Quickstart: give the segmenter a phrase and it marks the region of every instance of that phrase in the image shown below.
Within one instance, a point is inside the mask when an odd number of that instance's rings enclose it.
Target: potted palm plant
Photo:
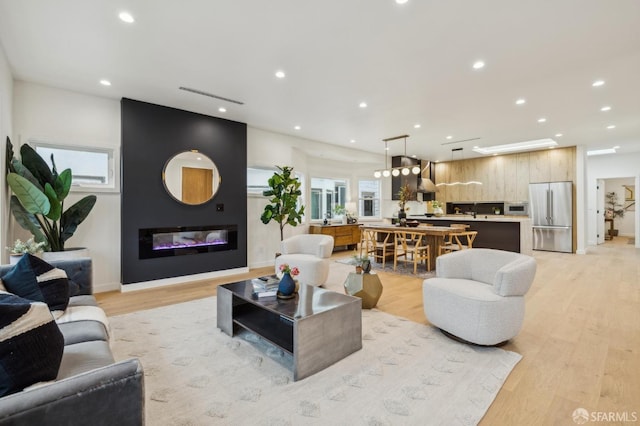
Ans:
[[[623,218],[625,211],[622,204],[618,203],[618,197],[617,193],[612,191],[605,194],[606,202],[605,217],[613,220],[617,217]],[[613,226],[616,226],[612,224],[612,229],[608,230],[611,237],[617,236],[619,231]]]
[[[95,204],[97,196],[93,195],[86,196],[65,210],[64,205],[65,200],[69,193],[72,181],[72,172],[68,168],[58,174],[53,156],[51,156],[52,169],[27,143],[20,147],[21,160],[14,158],[13,146],[7,137],[7,181],[13,193],[10,202],[10,210],[20,226],[32,233],[36,242],[45,242],[45,251],[58,252],[65,251],[65,243],[75,232],[79,224],[85,220]]]
[[[276,171],[268,181],[270,189],[263,191],[263,195],[269,197],[269,204],[266,205],[261,216],[261,221],[266,224],[273,220],[279,224],[281,242],[283,239],[283,230],[286,225],[290,225],[294,227],[301,223],[304,212],[304,206],[297,207],[298,199],[301,195],[300,187],[302,183],[293,174],[293,167],[285,166],[276,166],[280,172]]]

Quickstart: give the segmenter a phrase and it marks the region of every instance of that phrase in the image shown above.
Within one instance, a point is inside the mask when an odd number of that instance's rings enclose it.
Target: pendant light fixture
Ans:
[[[383,177],[387,177],[391,176],[396,177],[401,175],[406,176],[410,174],[417,175],[421,173],[421,169],[419,165],[415,165],[410,167],[406,166],[393,167],[389,169],[387,165],[388,149],[388,142],[393,140],[404,139],[404,157],[407,157],[406,150],[406,139],[410,135],[402,135],[394,137],[385,139],[382,140],[385,142],[385,168],[382,170],[374,170],[374,177],[378,178]]]

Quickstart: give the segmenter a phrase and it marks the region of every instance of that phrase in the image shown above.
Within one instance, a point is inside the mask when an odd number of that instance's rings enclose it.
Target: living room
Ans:
[[[307,135],[305,125],[298,131],[291,126],[268,130],[237,112],[225,115],[202,99],[186,98],[187,94],[171,95],[167,98],[145,95],[143,81],[120,83],[113,76],[113,87],[98,87],[97,81],[104,75],[94,75],[97,88],[85,91],[66,83],[57,83],[53,78],[39,77],[22,70],[19,62],[11,62],[6,45],[0,59],[0,138],[9,136],[16,147],[33,139],[82,146],[92,146],[122,151],[121,97],[129,98],[247,124],[246,137],[246,167],[271,168],[275,165],[292,165],[309,182],[312,177],[328,177],[347,180],[351,194],[357,193],[357,180],[372,178],[372,172],[385,164],[384,138],[403,132],[412,133],[407,143],[410,151],[433,140],[419,134],[434,124],[429,117],[422,118],[422,128],[415,128],[416,120],[410,120],[404,128],[393,127],[393,134],[385,129],[370,137],[346,136],[338,144],[322,142]],[[598,246],[597,180],[626,177],[635,178],[635,187],[639,187],[640,139],[637,118],[637,105],[622,117],[614,130],[603,130],[598,148],[621,145],[618,155],[587,157],[588,146],[582,144],[580,137],[571,136],[567,129],[559,140],[574,138],[573,146],[577,146],[576,165],[576,212],[577,254],[556,261],[546,253],[538,253],[539,259],[539,276],[550,278],[564,269],[564,262],[584,268],[579,262],[595,262],[616,270],[611,276],[622,274],[621,283],[637,280],[637,276],[625,275],[603,249],[617,241]],[[70,240],[70,245],[90,247],[93,262],[95,291],[102,292],[120,290],[122,286],[121,196],[120,192],[99,192],[95,209]],[[265,226],[259,219],[266,200],[260,196],[247,195],[246,264],[231,271],[212,271],[211,275],[191,277],[174,277],[164,282],[143,284],[148,287],[210,278],[215,280],[226,274],[240,274],[273,265],[273,254],[279,250],[277,227]],[[636,47],[604,58],[610,67],[604,65],[589,70],[589,75],[579,75],[589,85],[592,79],[612,75],[607,84],[624,85],[626,94],[633,93],[638,67],[638,46],[632,42],[635,29],[628,29],[630,36],[624,39],[622,30],[615,35],[628,41],[617,44]],[[12,223],[5,190],[2,195],[1,225],[1,247],[9,246],[18,237],[25,238],[29,235]],[[631,267],[640,247],[638,211],[631,211],[636,223],[633,228],[635,245],[615,245],[616,253],[623,258],[624,268]],[[391,217],[395,212],[397,202],[391,199],[391,182],[381,180],[381,203],[384,216]],[[608,13],[601,20],[638,16],[637,9],[628,2],[618,7],[603,7]],[[372,123],[359,115],[358,98],[353,111],[342,109],[341,113],[355,123]],[[637,391],[637,381],[623,381],[631,389],[621,397],[623,402]],[[310,220],[306,219],[303,226],[288,229],[288,236],[306,232]],[[3,7],[5,19],[17,19],[6,1]],[[11,44],[15,32],[0,36],[3,45]],[[452,152],[445,144],[441,161],[451,160]],[[565,395],[567,399],[588,405],[591,401],[581,400],[579,396]],[[391,110],[402,107],[394,103],[383,107],[390,115],[397,115]],[[639,408],[621,403],[617,407],[631,412]],[[370,95],[368,110],[376,108],[375,95]],[[148,172],[161,181],[160,170],[153,169]],[[624,291],[632,299],[638,294],[626,287]],[[638,342],[631,339],[633,354],[637,353]],[[588,312],[595,314],[602,308],[594,305]],[[71,193],[70,200],[78,199],[83,193]],[[447,143],[444,132],[436,144]],[[540,305],[534,305],[533,312],[545,311]],[[331,121],[322,122],[317,127],[332,126]],[[617,105],[626,105],[630,102],[623,97]],[[3,263],[8,263],[8,254],[3,252]],[[589,116],[588,120],[599,122],[600,118]],[[30,31],[36,31],[37,24],[30,24]],[[61,67],[58,73],[72,72]],[[471,146],[463,152],[471,156]],[[398,65],[380,64],[380,68]],[[367,149],[358,149],[366,141]],[[540,86],[524,83],[522,87]],[[603,293],[589,293],[593,298]],[[3,173],[0,183],[6,185]],[[3,165],[5,153],[3,149],[1,155]],[[624,74],[615,65],[627,70]],[[116,94],[111,90],[120,85]],[[148,166],[140,163],[141,170]]]

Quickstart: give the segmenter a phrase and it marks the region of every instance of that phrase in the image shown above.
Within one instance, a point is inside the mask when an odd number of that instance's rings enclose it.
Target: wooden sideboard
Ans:
[[[356,249],[361,239],[360,224],[332,224],[330,225],[310,225],[309,230],[309,234],[320,234],[329,235],[334,238],[334,248],[339,247],[346,246],[350,249]]]

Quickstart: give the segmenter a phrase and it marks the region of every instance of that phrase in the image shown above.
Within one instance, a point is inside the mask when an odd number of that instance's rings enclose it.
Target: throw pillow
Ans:
[[[69,286],[66,274],[62,269],[55,268],[43,260],[30,254],[26,254],[21,259],[10,271],[3,276],[3,282],[6,289],[10,292],[23,298],[46,303],[53,314],[55,319],[63,314],[68,305],[69,299]]]
[[[6,292],[0,292],[0,397],[20,391],[26,387],[42,381],[53,380],[57,377],[64,349],[64,338],[46,304],[27,300]]]

